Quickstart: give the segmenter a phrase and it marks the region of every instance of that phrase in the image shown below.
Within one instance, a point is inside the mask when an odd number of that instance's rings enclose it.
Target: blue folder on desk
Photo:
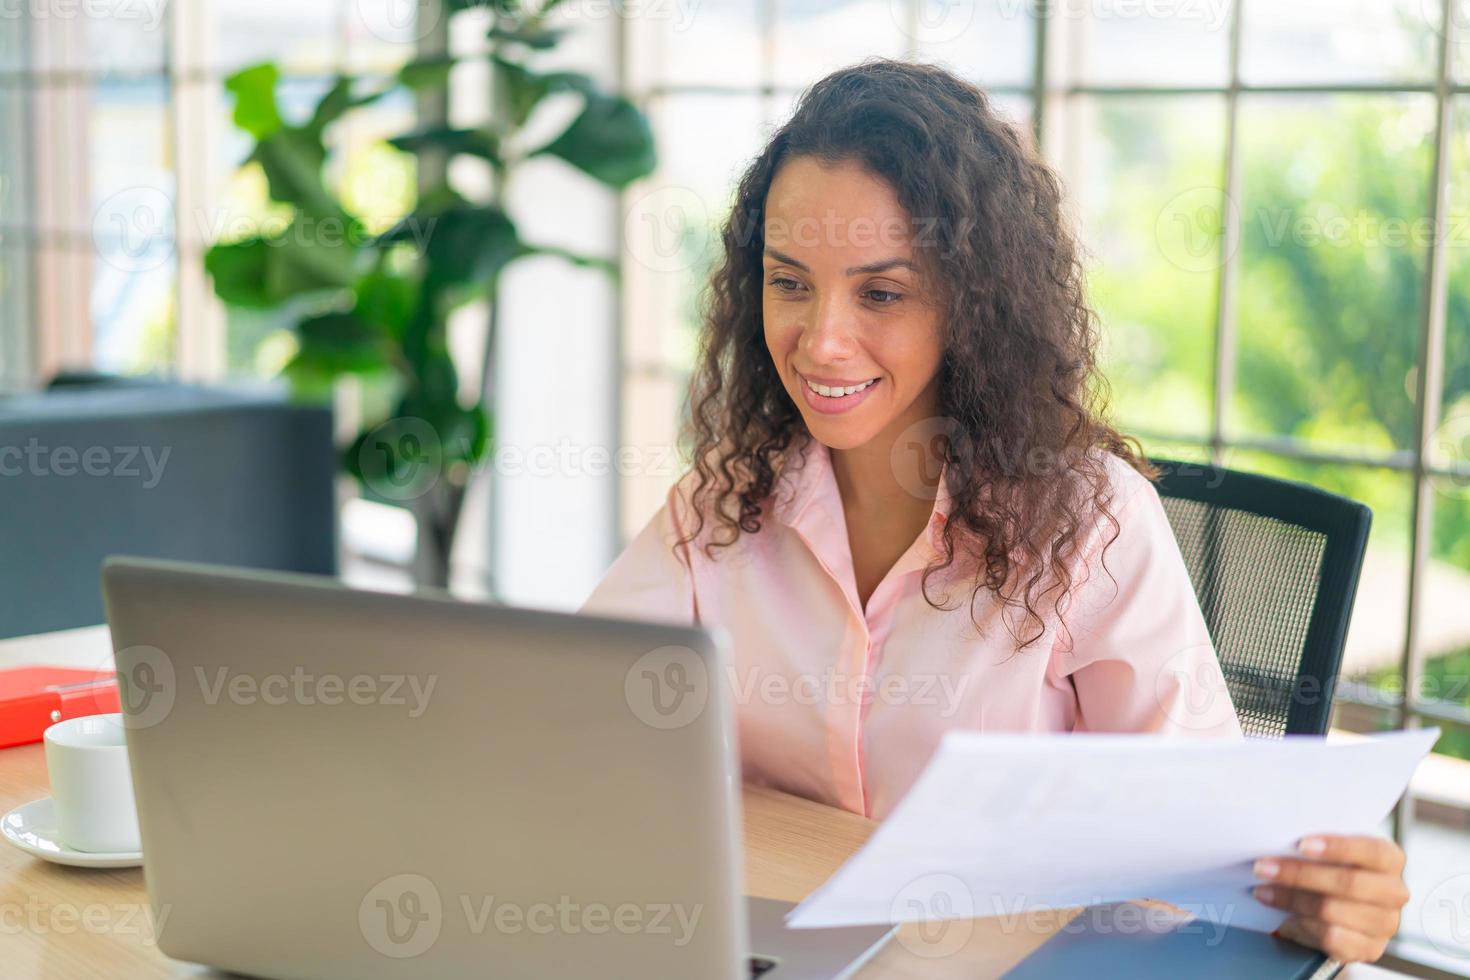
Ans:
[[[1257,980],[1325,980],[1336,975],[1342,966],[1319,952],[1255,931],[1228,928],[1197,919],[1168,926],[1140,913],[1140,908],[1130,902],[1091,906],[1005,975],[1002,980],[1056,980],[1085,977],[1089,980],[1177,980],[1184,977],[1194,980],[1236,980],[1247,977]]]

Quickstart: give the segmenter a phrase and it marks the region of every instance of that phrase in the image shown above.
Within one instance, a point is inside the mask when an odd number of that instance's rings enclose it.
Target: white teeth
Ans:
[[[857,385],[842,387],[831,387],[814,383],[808,380],[807,383],[809,388],[816,393],[825,397],[841,397],[859,392],[875,383],[877,379],[872,379]]]

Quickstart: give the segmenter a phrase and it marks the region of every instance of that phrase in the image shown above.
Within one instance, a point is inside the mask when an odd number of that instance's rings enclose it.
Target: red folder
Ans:
[[[120,711],[116,679],[112,671],[49,667],[22,667],[0,671],[0,748],[40,741],[46,728],[60,720],[88,715]]]

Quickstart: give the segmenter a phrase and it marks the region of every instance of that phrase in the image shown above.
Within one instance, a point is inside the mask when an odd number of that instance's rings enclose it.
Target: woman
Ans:
[[[1242,735],[1184,565],[1139,450],[1104,419],[1095,361],[1096,321],[1086,302],[1078,248],[1064,221],[1059,180],[975,87],[938,68],[883,59],[839,71],[815,84],[741,179],[708,298],[690,422],[695,464],[595,590],[584,610],[723,627],[734,641],[733,680],[744,777],[880,819],[892,810],[948,728]],[[1258,899],[1292,914],[1279,933],[1344,960],[1376,960],[1395,931],[1406,894],[1401,848],[1379,837],[1320,836],[1303,840],[1301,858],[1269,857],[1257,862]]]

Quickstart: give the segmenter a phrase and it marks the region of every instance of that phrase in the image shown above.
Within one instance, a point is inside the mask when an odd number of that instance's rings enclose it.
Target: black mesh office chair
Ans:
[[[1182,552],[1220,660],[1228,688],[1246,734],[1254,736],[1325,733],[1367,541],[1372,512],[1362,504],[1307,485],[1200,464],[1153,459],[1163,473],[1157,488]]]

